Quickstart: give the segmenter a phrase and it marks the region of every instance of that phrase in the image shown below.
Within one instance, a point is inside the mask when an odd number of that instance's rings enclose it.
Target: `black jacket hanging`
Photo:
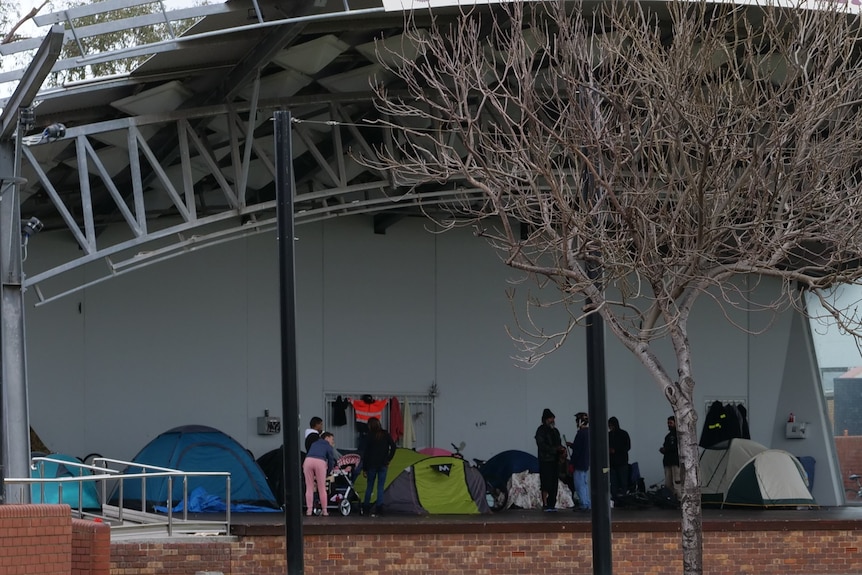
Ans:
[[[344,399],[339,395],[331,405],[332,407],[332,414],[331,423],[333,427],[340,427],[347,424],[347,416],[346,411],[350,404],[348,400]]]
[[[724,406],[720,401],[714,401],[710,406],[705,418],[703,427],[699,443],[699,447],[708,448],[728,439],[728,421]]]

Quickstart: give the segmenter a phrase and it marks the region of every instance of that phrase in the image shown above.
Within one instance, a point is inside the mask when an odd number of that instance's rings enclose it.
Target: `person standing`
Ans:
[[[362,456],[362,472],[367,481],[363,505],[363,514],[368,514],[371,509],[371,497],[376,482],[377,489],[376,498],[376,514],[382,514],[384,490],[388,467],[396,452],[396,445],[388,431],[382,428],[380,421],[376,416],[368,419],[368,431]]]
[[[669,416],[667,422],[668,432],[664,439],[663,444],[659,451],[663,454],[663,463],[665,478],[665,487],[673,492],[678,501],[681,497],[681,480],[678,447],[678,439],[674,416]]]
[[[328,500],[326,485],[326,478],[335,466],[337,460],[334,448],[335,439],[333,434],[329,432],[323,432],[318,440],[311,445],[302,466],[305,480],[306,515],[310,517],[313,513],[313,501],[315,481],[323,516],[328,516],[327,506]]]
[[[315,442],[320,439],[320,435],[323,431],[323,419],[316,416],[310,419],[309,426],[305,431],[305,450],[307,454],[311,445]]]
[[[609,433],[608,437],[611,498],[615,500],[628,492],[630,471],[629,464],[629,452],[631,448],[631,442],[629,434],[624,430],[620,429],[618,417],[611,417],[608,421]]]
[[[573,482],[579,501],[579,506],[576,510],[586,511],[591,509],[591,504],[589,478],[590,456],[589,423],[588,413],[578,412],[575,416],[578,429],[574,441],[569,445],[572,449]]]
[[[535,440],[537,445],[542,506],[544,511],[556,511],[556,504],[561,461],[565,460],[565,452],[559,431],[555,428],[555,416],[550,409],[545,408],[542,415],[542,424],[536,429]]]

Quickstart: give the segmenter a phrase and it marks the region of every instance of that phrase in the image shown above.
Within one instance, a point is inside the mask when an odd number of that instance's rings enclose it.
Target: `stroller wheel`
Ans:
[[[352,510],[351,502],[345,498],[340,503],[339,507],[340,513],[344,516],[349,516]]]

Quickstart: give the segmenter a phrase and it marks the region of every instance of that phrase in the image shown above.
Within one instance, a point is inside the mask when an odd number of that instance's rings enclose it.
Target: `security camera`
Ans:
[[[43,229],[44,225],[37,217],[32,217],[22,224],[22,234],[28,238],[33,235],[40,232]]]
[[[48,142],[52,142],[65,137],[66,131],[65,125],[61,123],[57,123],[47,126],[43,131],[40,139],[40,143]]]

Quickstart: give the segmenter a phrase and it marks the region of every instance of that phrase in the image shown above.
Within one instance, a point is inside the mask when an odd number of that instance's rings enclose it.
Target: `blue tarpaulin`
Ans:
[[[188,512],[222,512],[226,511],[226,505],[224,500],[217,496],[209,494],[202,486],[194,489],[188,497]],[[280,512],[280,510],[271,508],[244,504],[231,504],[231,512]],[[181,501],[171,510],[175,513],[183,511],[183,502]],[[154,506],[154,510],[165,513],[169,510],[164,506]]]

